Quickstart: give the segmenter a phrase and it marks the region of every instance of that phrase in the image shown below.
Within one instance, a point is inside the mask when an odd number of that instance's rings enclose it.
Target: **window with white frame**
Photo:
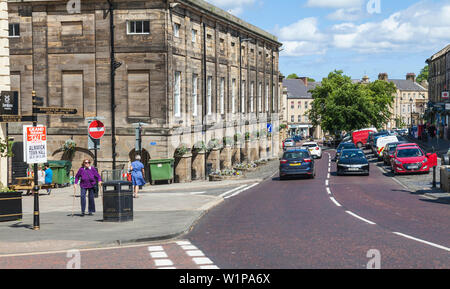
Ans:
[[[262,112],[262,84],[260,81],[258,89],[258,112]]]
[[[197,116],[198,114],[198,93],[197,95],[198,89],[198,76],[197,74],[193,74],[192,83],[192,114],[193,116]]]
[[[148,20],[132,20],[128,21],[128,29],[127,33],[130,34],[150,34],[150,21]]]
[[[266,90],[265,101],[266,99],[265,104],[265,111],[268,112],[269,110],[269,86],[270,85],[266,84]]]
[[[246,109],[245,111],[245,102],[246,94],[245,96],[246,91],[245,87],[246,85],[246,81],[244,81],[246,80],[242,81],[241,90],[241,112],[244,113],[245,113]]]
[[[20,37],[20,24],[16,23],[11,23],[13,24],[9,24],[9,37]]]
[[[197,30],[193,29],[192,30],[192,43],[196,43],[197,39]]]
[[[225,112],[225,105],[224,101],[225,89],[225,78],[221,78],[220,81],[220,113],[223,115]]]
[[[177,23],[174,23],[173,26],[173,33],[174,37],[180,37],[179,33],[181,25]]]
[[[179,71],[175,72],[174,91],[174,111],[175,117],[181,117],[181,72],[177,72]]]
[[[231,95],[232,93],[231,104],[231,111],[233,114],[236,113],[235,106],[236,108],[236,79],[232,79],[232,91]]]
[[[250,91],[250,112],[253,113],[254,111],[254,82],[251,82]]]
[[[212,77],[210,76],[208,76],[207,83],[207,109],[208,115],[212,115]]]

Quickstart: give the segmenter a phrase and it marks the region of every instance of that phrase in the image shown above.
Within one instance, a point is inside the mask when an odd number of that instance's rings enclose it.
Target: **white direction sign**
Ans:
[[[41,125],[36,127],[30,126],[23,126],[24,146],[24,161],[29,164],[38,164],[47,162],[47,142],[46,127]]]

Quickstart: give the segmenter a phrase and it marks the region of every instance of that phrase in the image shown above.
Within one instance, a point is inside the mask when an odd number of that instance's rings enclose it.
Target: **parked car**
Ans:
[[[379,137],[376,142],[376,155],[378,158],[378,160],[382,160],[383,154],[386,144],[390,143],[397,142],[399,141],[397,137],[392,135],[392,136]]]
[[[346,174],[357,174],[370,175],[370,166],[368,161],[363,151],[359,149],[344,149],[342,153],[337,162],[337,175],[340,176]]]
[[[416,145],[410,146],[406,145],[398,145],[394,157],[392,160],[392,170],[395,175],[399,174],[414,173],[429,173],[431,168],[437,165],[437,154],[425,154],[423,150]]]
[[[388,132],[384,131],[373,134],[374,135],[369,136],[369,146],[372,151],[372,153],[376,154],[377,153],[376,146],[376,142],[378,138],[388,136],[389,134]]]
[[[315,170],[314,160],[312,158],[308,150],[302,149],[295,150],[290,150],[284,153],[282,158],[280,160],[280,179],[282,180],[288,177],[297,176],[309,176],[310,178],[314,178],[316,173]]]
[[[393,158],[398,145],[404,144],[408,143],[404,141],[400,141],[398,142],[388,143],[385,148],[383,152],[383,161],[385,165],[391,165],[391,159]]]
[[[313,158],[316,158],[321,159],[322,157],[322,150],[319,145],[315,142],[306,142],[301,146],[308,149]]]
[[[357,148],[354,144],[350,142],[351,143],[343,143],[339,144],[338,148],[337,149],[335,160],[337,160],[339,157],[342,151],[342,150],[347,149],[357,149]]]
[[[295,147],[296,143],[293,139],[287,138],[289,139],[286,139],[283,143],[283,149],[285,150],[290,147]]]

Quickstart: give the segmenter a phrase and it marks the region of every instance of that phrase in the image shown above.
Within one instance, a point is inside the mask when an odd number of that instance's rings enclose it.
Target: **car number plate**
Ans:
[[[409,166],[409,169],[417,169],[420,167],[418,166]]]
[[[290,166],[299,166],[303,165],[300,163],[296,163],[298,164],[290,164]]]
[[[361,169],[359,168],[350,168],[347,170],[352,171],[358,171]]]

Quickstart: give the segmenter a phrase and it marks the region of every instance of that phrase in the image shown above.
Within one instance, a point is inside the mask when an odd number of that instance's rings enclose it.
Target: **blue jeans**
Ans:
[[[94,188],[90,188],[86,189],[87,188],[81,188],[81,197],[80,195],[81,203],[81,212],[84,214],[86,207],[86,192],[88,192],[88,212],[90,213],[94,213],[96,212],[95,207]]]

